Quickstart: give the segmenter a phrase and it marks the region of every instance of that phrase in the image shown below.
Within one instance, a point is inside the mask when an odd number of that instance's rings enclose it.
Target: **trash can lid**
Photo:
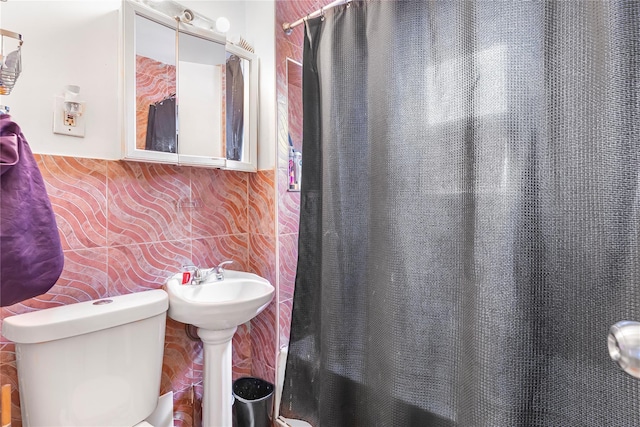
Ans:
[[[274,385],[266,381],[259,378],[247,377],[236,379],[233,384],[233,391],[234,397],[238,397],[245,400],[259,400],[268,397],[273,393]]]

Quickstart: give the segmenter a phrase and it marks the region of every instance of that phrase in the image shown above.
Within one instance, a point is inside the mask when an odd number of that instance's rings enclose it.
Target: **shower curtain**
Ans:
[[[290,342],[281,407],[283,416],[306,420],[316,427],[465,426],[640,426],[640,382],[621,371],[608,357],[606,341],[609,326],[622,319],[640,320],[640,61],[640,1],[353,1],[307,23],[303,68],[304,110],[303,174],[298,262]]]

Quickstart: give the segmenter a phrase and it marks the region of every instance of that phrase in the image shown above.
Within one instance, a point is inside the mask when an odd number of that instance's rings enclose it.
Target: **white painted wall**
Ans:
[[[12,118],[19,124],[33,151],[37,153],[109,159],[120,159],[119,92],[119,63],[118,59],[119,21],[120,0],[91,0],[87,1],[61,0],[12,0],[0,3],[0,24],[2,28],[22,34],[24,41],[22,52],[23,71],[10,95],[0,97],[0,104],[10,105]],[[54,97],[62,94],[65,86],[71,84],[81,86],[80,99],[86,101],[85,119],[86,123],[86,137],[82,138],[53,134],[52,129]]]
[[[35,153],[106,159],[121,159],[122,124],[122,105],[119,10],[123,0],[9,0],[0,4],[0,27],[22,34],[24,39],[22,52],[23,72],[10,96],[0,96],[0,104],[10,105],[13,118],[20,126]],[[214,20],[221,16],[227,17],[231,23],[228,39],[236,42],[241,35],[255,47],[260,60],[260,106],[259,169],[272,169],[275,165],[276,124],[275,119],[275,0],[182,0],[181,4]],[[53,103],[54,97],[62,94],[65,86],[71,84],[81,86],[80,98],[85,102],[86,137],[78,138],[52,133]]]

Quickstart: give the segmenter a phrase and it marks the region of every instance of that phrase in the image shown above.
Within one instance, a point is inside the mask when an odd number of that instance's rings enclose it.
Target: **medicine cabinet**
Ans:
[[[257,171],[257,124],[258,62],[254,54],[227,42],[224,35],[189,24],[134,1],[125,1],[123,10],[124,58],[124,126],[123,159],[248,171]]]

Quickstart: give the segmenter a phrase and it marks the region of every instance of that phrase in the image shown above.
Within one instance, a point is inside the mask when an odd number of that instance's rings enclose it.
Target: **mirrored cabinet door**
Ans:
[[[228,169],[251,171],[257,170],[257,112],[258,98],[257,94],[258,86],[258,61],[254,54],[227,42],[226,52],[225,75],[225,103],[226,107],[224,116],[225,124],[225,152]]]
[[[124,63],[125,71],[125,158],[164,162],[177,162],[177,132],[176,109],[177,80],[176,41],[177,28],[171,20],[160,17],[143,16],[132,7],[126,7],[125,12],[125,59]]]
[[[225,116],[226,122],[226,159],[240,161],[246,156],[244,150],[246,147],[244,143],[244,137],[247,125],[244,120],[244,107],[249,104],[246,99],[249,91],[245,91],[245,75],[247,72],[247,67],[246,60],[230,52],[226,52],[225,80],[226,92],[226,112]]]
[[[176,30],[163,26],[141,16],[136,15],[136,87],[136,148],[144,150],[158,151],[168,153],[177,153],[176,108],[176,72],[175,49],[172,49],[172,43],[175,39]]]
[[[178,92],[179,96],[178,115],[178,143],[179,163],[186,164],[212,166],[212,161],[221,167],[225,166],[222,137],[223,137],[223,111],[224,107],[223,86],[223,75],[225,59],[225,42],[220,42],[181,31],[179,35],[178,50],[179,59],[178,64]]]

